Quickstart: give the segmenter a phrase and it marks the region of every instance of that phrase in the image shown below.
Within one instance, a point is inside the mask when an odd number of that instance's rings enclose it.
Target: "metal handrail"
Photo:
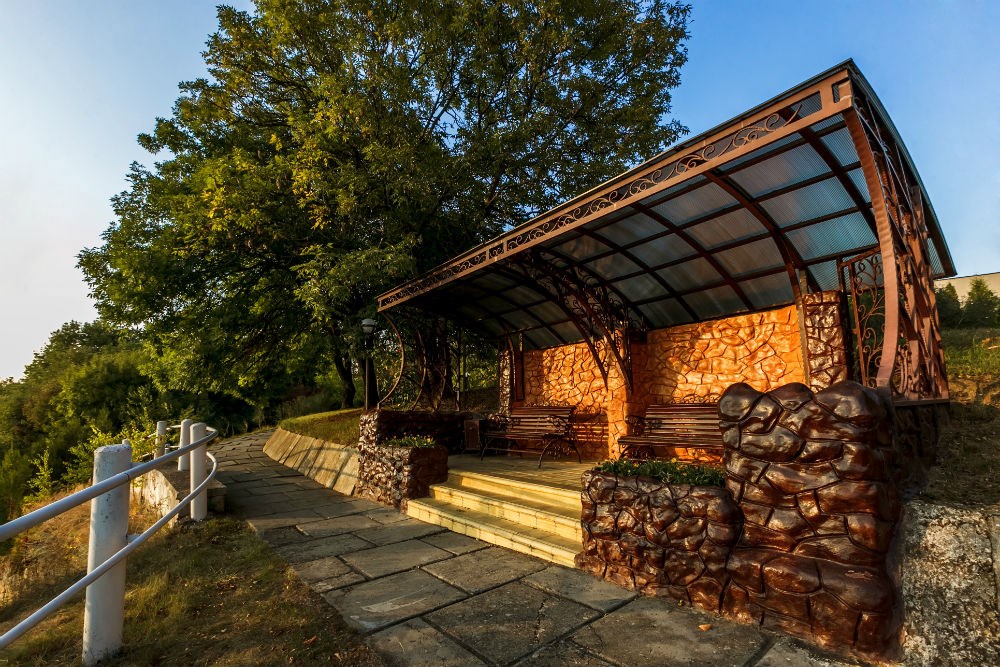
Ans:
[[[6,540],[86,502],[98,498],[170,461],[178,459],[204,446],[219,435],[219,430],[200,424],[208,433],[196,441],[147,462],[132,462],[127,469],[66,497],[0,526],[0,541]],[[140,535],[127,539],[126,544],[49,602],[0,636],[0,649],[4,648],[54,612],[80,591],[87,588],[120,563],[129,554],[204,493],[217,473],[218,463],[214,455],[206,451],[205,456],[212,461],[211,471],[173,508]],[[85,621],[84,644],[84,663],[91,664],[102,656],[88,655],[87,643],[88,637]],[[94,516],[92,507],[90,560],[94,559]],[[196,516],[195,507],[192,505],[192,518],[199,520],[204,517],[205,507],[200,508],[201,517]],[[92,591],[88,591],[87,612],[89,616]],[[186,439],[186,431],[182,430],[182,439]],[[192,483],[197,480],[192,470]],[[120,627],[117,643],[120,648]],[[95,462],[95,476],[99,473]],[[190,428],[186,420],[184,428]],[[118,605],[125,603],[123,597]]]
[[[133,538],[121,549],[42,607],[0,636],[0,650],[6,647],[58,609],[71,598],[83,590],[120,562],[184,509],[195,497],[206,488],[215,477],[218,469],[217,460],[213,454],[205,453],[212,462],[212,467],[205,480],[194,489],[172,509],[141,534]],[[194,447],[207,442],[216,436],[217,431],[189,446]],[[153,462],[162,463],[166,456]],[[133,469],[121,475],[132,474]],[[114,477],[105,481],[113,481]]]
[[[135,478],[150,471],[166,462],[173,460],[209,442],[218,436],[217,429],[211,429],[210,433],[197,441],[148,462],[135,464],[130,469],[32,512],[4,524],[0,526],[0,542],[5,541],[24,531],[112,490],[117,487],[130,482]]]

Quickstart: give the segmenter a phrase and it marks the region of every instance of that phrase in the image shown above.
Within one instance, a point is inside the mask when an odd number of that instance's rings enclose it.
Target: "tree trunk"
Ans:
[[[356,393],[356,389],[352,372],[352,366],[351,359],[349,355],[334,354],[334,365],[343,388],[341,407],[345,409],[353,406]]]

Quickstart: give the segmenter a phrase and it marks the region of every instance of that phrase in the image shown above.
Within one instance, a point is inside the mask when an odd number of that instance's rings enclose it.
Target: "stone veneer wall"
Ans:
[[[897,467],[888,408],[878,393],[848,380],[814,394],[805,385],[795,383],[764,394],[743,383],[729,388],[718,403],[725,444],[726,485],[744,514],[743,534],[728,560],[729,583],[721,607],[725,615],[816,641],[823,646],[872,658],[890,658],[899,645],[901,620],[899,600],[886,563],[900,514]]]
[[[802,298],[802,305],[807,364],[808,383],[814,391],[819,391],[848,378],[847,358],[845,346],[845,336],[841,311],[841,293],[836,291],[804,294]]]
[[[604,458],[618,456],[617,439],[626,432],[625,416],[641,415],[648,404],[687,402],[715,402],[732,383],[745,382],[764,392],[787,383],[805,381],[797,312],[794,306],[774,310],[652,331],[648,334],[646,343],[632,343],[632,358],[635,392],[630,401],[617,366],[611,365],[606,386],[587,346],[580,343],[524,353],[525,405],[574,405],[578,414],[607,414],[607,438],[603,441],[592,439],[581,443],[581,452],[588,458]]]
[[[726,561],[740,533],[742,522],[741,512],[725,488],[667,484],[644,478],[619,478],[615,475],[592,470],[584,474],[582,500],[583,551],[576,558],[577,567],[629,589],[637,589],[648,595],[666,595],[708,611],[719,612],[723,591],[728,580]]]

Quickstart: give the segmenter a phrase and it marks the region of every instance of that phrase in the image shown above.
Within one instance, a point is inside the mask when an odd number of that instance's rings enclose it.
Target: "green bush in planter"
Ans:
[[[716,467],[703,464],[682,462],[675,459],[669,461],[653,460],[636,460],[625,458],[605,461],[596,466],[599,471],[614,474],[625,477],[638,476],[645,476],[661,482],[675,484],[686,484],[702,486],[724,486],[725,476],[723,472]]]
[[[436,441],[430,436],[406,435],[382,441],[381,445],[395,447],[418,448],[429,448],[437,445]]]

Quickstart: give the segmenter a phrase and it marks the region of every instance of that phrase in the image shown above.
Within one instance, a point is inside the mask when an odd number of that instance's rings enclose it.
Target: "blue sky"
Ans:
[[[96,316],[74,259],[81,247],[97,245],[112,216],[108,200],[125,186],[123,177],[132,161],[153,162],[135,142],[136,135],[151,128],[154,117],[168,115],[177,96],[177,82],[204,75],[200,53],[215,24],[214,3],[191,0],[116,0],[20,2],[6,1],[0,23],[0,299],[0,377],[17,376],[53,330],[70,319],[89,320]],[[892,2],[875,0],[774,1],[696,0],[681,87],[674,92],[674,116],[697,134],[850,57],[858,63],[892,117],[919,170],[940,219],[960,275],[1000,271],[1000,55],[995,29],[1000,23],[1000,3],[974,0]]]

